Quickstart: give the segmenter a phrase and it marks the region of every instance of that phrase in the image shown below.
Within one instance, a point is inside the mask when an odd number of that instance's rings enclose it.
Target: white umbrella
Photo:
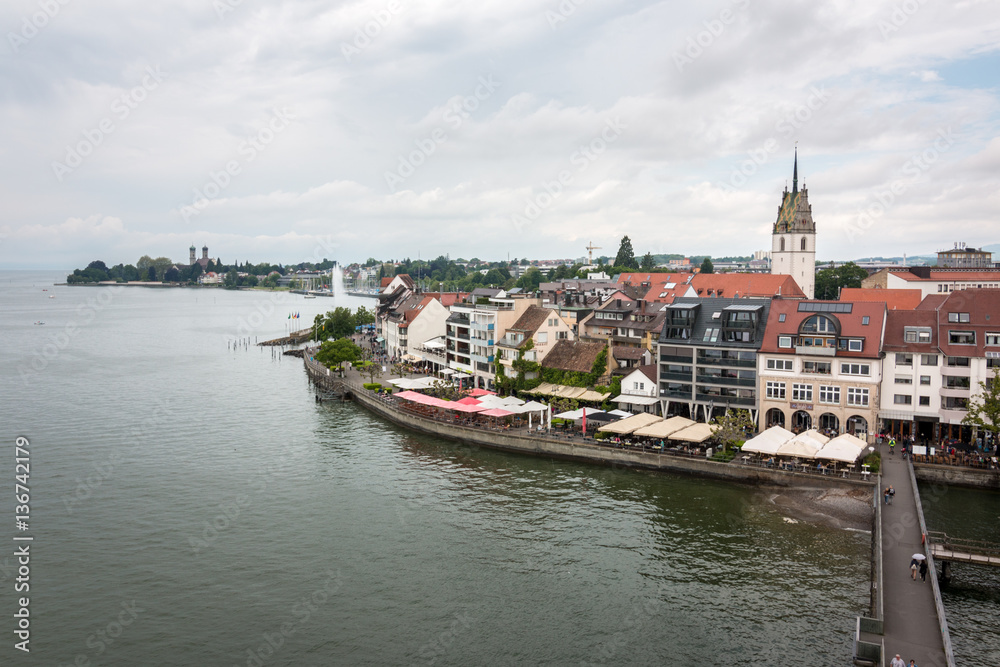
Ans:
[[[554,418],[560,419],[573,420],[577,420],[582,418],[583,414],[583,408],[571,411],[564,412],[554,415]]]
[[[912,559],[919,561],[922,561],[926,559],[925,555],[920,553],[917,553],[913,554]]]

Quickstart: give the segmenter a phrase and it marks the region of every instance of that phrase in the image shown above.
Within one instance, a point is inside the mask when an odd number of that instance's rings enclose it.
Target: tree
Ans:
[[[714,273],[714,267],[709,257],[705,257],[702,263],[701,262],[700,272],[704,274],[710,274]]]
[[[993,378],[979,382],[980,391],[968,401],[966,416],[962,419],[962,424],[969,425],[987,431],[992,434],[994,443],[1000,430],[1000,374],[995,374]]]
[[[815,298],[825,300],[835,300],[839,298],[840,290],[845,287],[852,288],[860,288],[863,280],[868,277],[868,272],[852,261],[835,268],[822,269],[816,273],[815,282]]]
[[[355,326],[362,326],[376,323],[375,322],[375,313],[364,306],[359,306],[356,310],[354,316],[354,322]]]
[[[382,368],[381,364],[371,361],[363,361],[356,364],[356,368],[363,374],[368,376],[370,383],[374,383],[377,378],[381,378],[382,372]]]
[[[235,289],[238,284],[238,275],[236,269],[230,269],[226,274],[224,281],[224,286],[228,289]]]
[[[517,280],[517,286],[528,292],[535,291],[537,290],[543,278],[540,270],[535,267],[531,267]]]
[[[180,279],[180,274],[179,270],[175,267],[172,266],[166,270],[164,274],[164,280],[167,282],[178,282]]]
[[[202,275],[203,271],[201,264],[197,262],[191,266],[189,281],[196,283],[198,282],[198,278]]]
[[[647,252],[643,257],[640,263],[640,269],[647,271],[651,271],[655,269],[656,265],[655,259],[651,253]]]
[[[317,316],[314,322],[316,334],[316,340],[325,341],[331,339],[340,339],[351,335],[355,330],[355,316],[348,307],[339,306],[335,310],[327,312],[325,316]]]
[[[259,281],[256,275],[251,274],[247,276],[244,280],[244,285],[251,287],[256,287]]]
[[[150,265],[147,269],[147,281],[157,281],[157,275],[155,266]]]
[[[749,412],[744,409],[728,409],[724,415],[715,418],[712,423],[718,427],[714,434],[716,439],[722,444],[724,452],[746,440],[748,434],[753,432],[756,426]]]
[[[362,349],[355,344],[349,339],[343,338],[337,340],[324,342],[315,356],[315,359],[330,368],[339,370],[344,362],[356,362],[362,357]]]
[[[613,265],[627,267],[634,269],[638,268],[638,263],[636,260],[630,239],[627,235],[622,237],[617,256]]]

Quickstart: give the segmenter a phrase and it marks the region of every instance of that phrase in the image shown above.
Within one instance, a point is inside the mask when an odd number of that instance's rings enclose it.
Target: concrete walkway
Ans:
[[[927,581],[912,580],[909,567],[913,553],[924,553],[917,513],[906,461],[899,452],[890,456],[887,447],[883,447],[882,472],[883,489],[892,485],[896,492],[891,505],[882,505],[884,621],[884,642],[887,665],[898,652],[906,665],[913,658],[919,667],[945,667],[946,661],[941,632],[936,612],[930,579],[936,572],[927,571]]]

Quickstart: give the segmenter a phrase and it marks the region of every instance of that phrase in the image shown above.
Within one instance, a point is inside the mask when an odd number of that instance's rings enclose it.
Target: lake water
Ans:
[[[0,491],[13,511],[13,440],[22,435],[31,443],[31,530],[20,534],[9,511],[4,539],[31,534],[30,655],[15,650],[8,631],[0,663],[34,665],[462,665],[493,664],[848,665],[855,617],[867,608],[870,535],[787,521],[749,487],[664,474],[634,472],[492,452],[417,435],[381,421],[353,404],[317,403],[300,360],[254,346],[233,346],[237,337],[265,340],[308,325],[316,313],[370,302],[217,290],[53,287],[66,274],[0,271],[0,421],[7,448]],[[11,547],[0,558],[1,611],[8,620],[16,610]]]

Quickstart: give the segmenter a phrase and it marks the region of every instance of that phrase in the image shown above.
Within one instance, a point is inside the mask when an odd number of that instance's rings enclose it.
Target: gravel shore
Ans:
[[[781,514],[794,519],[828,526],[840,529],[849,529],[870,531],[872,527],[872,491],[864,489],[838,489],[820,488],[790,489],[782,488],[765,490],[768,501],[776,507]]]

